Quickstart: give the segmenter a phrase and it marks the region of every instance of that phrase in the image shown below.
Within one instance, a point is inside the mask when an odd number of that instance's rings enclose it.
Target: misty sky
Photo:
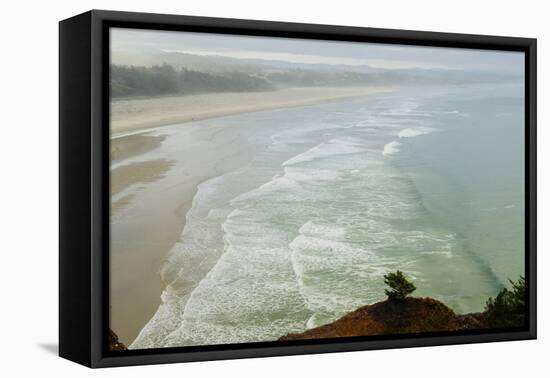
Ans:
[[[111,33],[111,47],[113,52],[138,52],[142,53],[181,52],[202,55],[213,55],[237,58],[280,60],[296,63],[364,65],[380,68],[435,68],[479,70],[504,73],[523,74],[524,56],[523,52],[512,52],[468,49],[442,48],[346,42],[243,36],[236,36],[217,34],[164,31],[112,28]]]

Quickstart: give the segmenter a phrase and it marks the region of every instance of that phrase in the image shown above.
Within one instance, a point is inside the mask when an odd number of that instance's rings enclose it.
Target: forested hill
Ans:
[[[140,96],[187,95],[216,92],[244,92],[265,91],[288,87],[331,87],[385,85],[452,85],[475,84],[486,82],[501,82],[518,79],[510,76],[484,72],[437,69],[375,69],[365,66],[358,67],[348,66],[289,64],[273,61],[267,61],[260,64],[243,59],[240,66],[235,61],[239,59],[227,59],[217,58],[216,65],[210,60],[201,57],[189,64],[189,54],[183,54],[180,58],[185,59],[177,64],[162,63],[150,65],[137,66],[121,64],[110,64],[111,78],[110,82],[111,94],[113,98]],[[223,62],[227,63],[227,70],[222,70]],[[174,56],[168,55],[174,60]]]
[[[266,79],[241,72],[231,72],[220,74],[195,71],[183,68],[177,69],[167,64],[148,67],[139,67],[133,66],[111,65],[111,74],[110,85],[112,97],[151,96],[183,94],[192,94],[216,92],[266,91],[274,88]]]

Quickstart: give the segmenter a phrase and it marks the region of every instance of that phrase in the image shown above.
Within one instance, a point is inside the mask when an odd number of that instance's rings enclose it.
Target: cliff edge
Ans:
[[[409,297],[402,299],[390,299],[370,305],[363,306],[345,315],[339,319],[331,323],[307,330],[301,333],[291,333],[278,340],[295,340],[379,335],[447,331],[453,331],[485,328],[483,314],[479,313],[460,315],[455,314],[454,311],[441,302],[431,298],[422,298]]]

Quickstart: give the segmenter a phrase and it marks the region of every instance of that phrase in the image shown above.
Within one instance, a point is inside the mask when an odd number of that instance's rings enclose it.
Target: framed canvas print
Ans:
[[[103,11],[92,11],[60,22],[60,356],[91,367],[144,364],[528,339],[536,338],[536,39],[454,34]]]

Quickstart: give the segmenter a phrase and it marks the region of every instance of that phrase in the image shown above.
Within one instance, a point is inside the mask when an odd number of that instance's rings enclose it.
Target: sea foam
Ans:
[[[328,142],[321,143],[305,152],[294,157],[284,162],[282,165],[287,166],[312,161],[317,159],[340,155],[352,154],[365,151],[366,150],[358,145],[358,144],[351,140],[343,139],[333,139]]]
[[[400,151],[400,150],[398,147],[402,144],[396,141],[393,141],[386,144],[383,149],[382,155],[387,156],[385,155],[390,155]]]
[[[398,133],[398,137],[401,138],[410,138],[431,133],[431,132],[435,130],[433,128],[425,127],[414,127],[410,128],[407,128],[402,130]]]

